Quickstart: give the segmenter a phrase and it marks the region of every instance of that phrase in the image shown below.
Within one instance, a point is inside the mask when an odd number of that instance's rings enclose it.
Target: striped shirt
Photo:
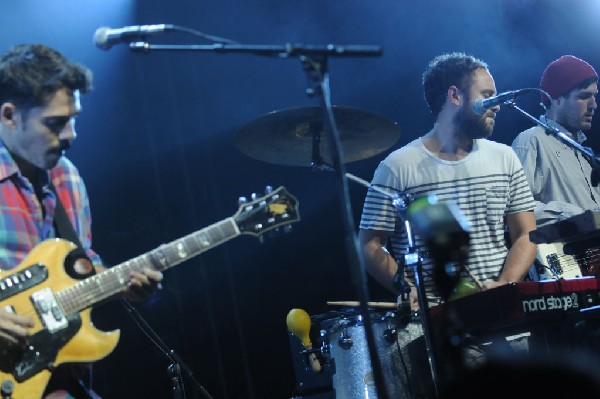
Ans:
[[[29,180],[22,176],[16,164],[4,145],[0,140],[0,270],[6,270],[16,268],[25,258],[36,245],[45,240],[56,237],[53,221],[56,205],[56,197],[48,187],[43,187],[43,197],[41,205],[35,194],[34,189]],[[63,205],[86,252],[93,264],[97,265],[101,264],[100,258],[91,248],[91,218],[89,201],[84,183],[76,167],[66,157],[61,157],[57,166],[50,171],[49,175],[55,187]],[[42,205],[46,210],[42,212]]]
[[[508,252],[505,236],[505,215],[534,210],[534,202],[523,169],[516,155],[509,146],[481,138],[474,141],[472,151],[463,159],[456,161],[442,160],[427,150],[419,138],[392,153],[379,164],[371,183],[392,194],[411,195],[416,199],[434,194],[440,202],[455,203],[470,224],[468,258],[466,265],[480,281],[498,278]],[[392,232],[389,242],[392,252],[397,258],[407,253],[408,242],[403,222],[391,199],[378,191],[370,189],[365,200],[360,225],[360,229]],[[432,278],[433,262],[427,258],[427,249],[419,236],[415,233],[415,246],[422,259],[423,281],[430,300],[440,300],[440,294],[436,289]],[[413,279],[412,270],[407,268],[408,277]]]

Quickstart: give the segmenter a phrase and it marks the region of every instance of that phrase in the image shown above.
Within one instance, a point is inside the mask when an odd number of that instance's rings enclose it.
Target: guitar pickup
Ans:
[[[50,333],[66,328],[68,324],[68,322],[59,306],[53,293],[49,287],[36,292],[32,295],[31,299],[40,319]]]
[[[4,300],[44,281],[48,278],[48,271],[46,267],[40,264],[35,264],[31,266],[0,279],[0,300]]]

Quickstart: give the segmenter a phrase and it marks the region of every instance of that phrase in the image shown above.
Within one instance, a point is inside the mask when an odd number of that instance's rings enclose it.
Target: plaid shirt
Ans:
[[[44,187],[42,204],[38,201],[31,183],[21,175],[13,159],[4,145],[0,140],[0,270],[16,268],[37,244],[47,239],[56,238],[53,222],[56,205],[56,197],[48,187]],[[87,254],[95,265],[101,264],[101,259],[91,248],[91,215],[88,196],[84,183],[76,167],[67,159],[63,156],[59,161],[58,165],[49,172],[50,177],[73,226]],[[45,209],[45,213],[42,212],[42,205]]]

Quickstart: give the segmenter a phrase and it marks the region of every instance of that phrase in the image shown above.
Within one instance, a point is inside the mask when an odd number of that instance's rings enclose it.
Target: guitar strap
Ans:
[[[65,239],[77,245],[77,248],[70,252],[66,257],[64,267],[67,274],[76,279],[83,279],[95,274],[95,270],[91,262],[85,252],[56,190],[51,181],[47,181],[50,189],[54,194],[56,198],[56,206],[54,218],[54,225],[57,237]],[[44,394],[51,393],[57,390],[66,390],[77,398],[88,399],[101,399],[91,388],[92,374],[92,369],[91,365],[81,364],[63,364],[53,371],[52,377],[49,381]],[[75,271],[75,261],[83,259],[91,266],[91,272],[84,274]]]
[[[69,276],[78,279],[83,279],[95,274],[95,270],[90,260],[82,246],[78,236],[73,227],[68,217],[67,213],[53,184],[50,180],[47,184],[56,197],[56,205],[54,219],[54,226],[58,237],[70,241],[78,247],[68,254],[65,263],[65,270]],[[76,260],[84,259],[85,262],[90,265],[91,270],[87,273],[76,272],[74,267]]]

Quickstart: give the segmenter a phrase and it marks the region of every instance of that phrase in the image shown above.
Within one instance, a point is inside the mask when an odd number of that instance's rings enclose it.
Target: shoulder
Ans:
[[[383,163],[388,163],[395,164],[400,161],[410,156],[419,156],[420,154],[424,154],[424,147],[421,138],[417,138],[402,147],[395,150],[388,155],[383,161]]]
[[[521,164],[516,153],[510,145],[485,139],[478,140],[478,145],[481,150],[481,155],[483,160],[488,163],[490,159],[501,160],[501,164],[506,165],[510,165],[509,168],[513,169]]]
[[[487,152],[493,152],[498,153],[509,154],[513,153],[511,147],[506,144],[486,139],[478,139],[477,144],[482,151]]]
[[[512,144],[512,147],[523,146],[531,144],[529,143],[537,142],[547,136],[545,129],[540,126],[534,126],[518,134],[515,138]]]

